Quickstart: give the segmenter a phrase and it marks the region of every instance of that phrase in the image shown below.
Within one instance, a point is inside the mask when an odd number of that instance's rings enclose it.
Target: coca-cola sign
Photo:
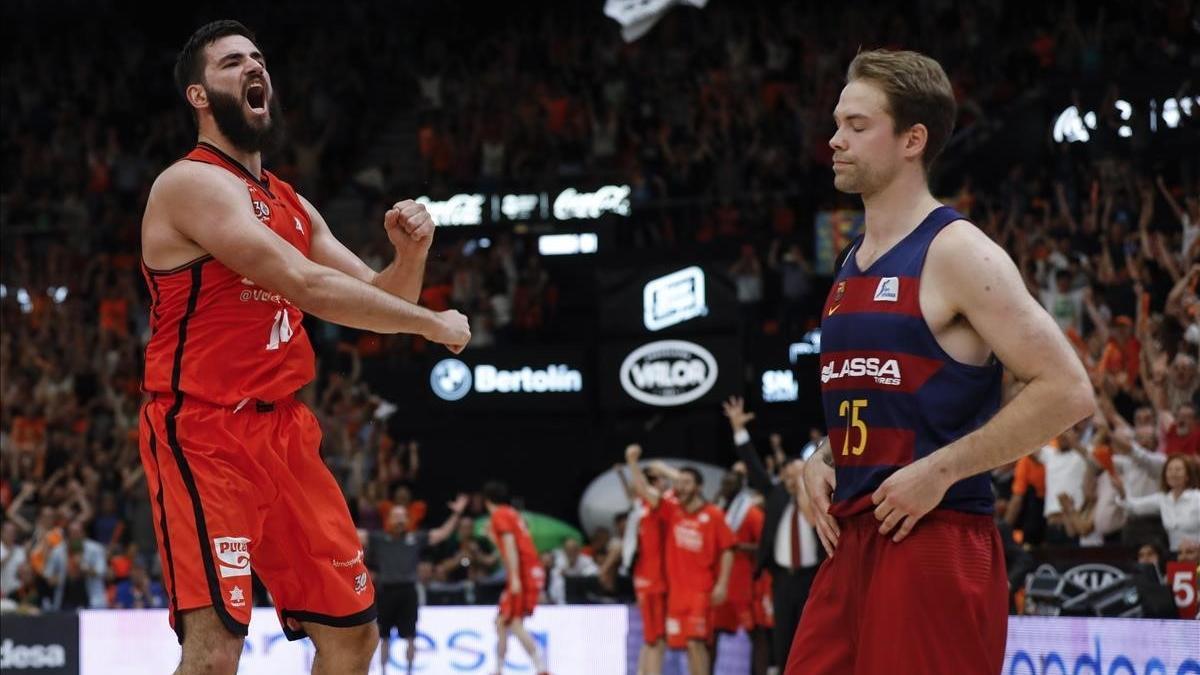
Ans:
[[[536,193],[499,194],[462,193],[453,195],[442,201],[425,195],[414,200],[425,206],[438,226],[476,226],[509,221],[550,220],[552,210],[554,220],[593,220],[607,213],[628,217],[631,211],[630,200],[631,188],[627,185],[607,185],[592,191],[581,191],[573,187],[565,189],[552,198],[553,193],[542,192]]]
[[[627,185],[608,185],[600,188],[594,192],[580,192],[571,187],[563,191],[554,199],[553,212],[557,220],[581,219],[595,219],[606,213],[628,216],[630,212],[629,196],[632,189]]]
[[[485,203],[485,196],[481,194],[457,194],[444,201],[436,201],[424,196],[417,198],[416,202],[424,205],[437,225],[442,226],[456,226],[479,225],[483,223],[483,207]]]

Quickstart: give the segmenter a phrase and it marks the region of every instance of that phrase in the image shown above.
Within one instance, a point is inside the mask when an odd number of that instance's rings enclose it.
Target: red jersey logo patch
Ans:
[[[269,206],[263,201],[255,199],[257,200],[253,200],[253,204],[255,212],[255,216],[265,224],[269,220],[271,213]]]

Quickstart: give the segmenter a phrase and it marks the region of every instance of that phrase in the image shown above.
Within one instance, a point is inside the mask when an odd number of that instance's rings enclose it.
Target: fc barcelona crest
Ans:
[[[837,285],[833,300],[834,302],[838,302],[843,298],[845,291],[846,286],[846,282],[842,281]]]

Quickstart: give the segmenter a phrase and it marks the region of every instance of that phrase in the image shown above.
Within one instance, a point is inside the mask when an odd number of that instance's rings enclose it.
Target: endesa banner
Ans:
[[[540,347],[536,349],[490,349],[468,350],[458,355],[450,355],[430,361],[424,384],[434,405],[448,409],[484,411],[497,410],[511,411],[582,410],[586,408],[592,387],[589,363],[584,349],[575,347]]]
[[[1006,653],[1001,675],[1200,675],[1200,621],[1172,620],[1054,617],[1010,617]]]
[[[7,673],[33,673],[59,675],[73,675],[79,672],[80,652],[78,640],[79,624],[77,615],[73,612],[53,612],[35,616],[24,616],[6,613],[0,621],[0,671]]]
[[[155,675],[172,672],[178,663],[180,649],[175,635],[169,628],[166,610],[95,610],[80,613],[81,675]],[[550,672],[589,675],[608,675],[626,672],[627,607],[617,606],[561,606],[539,607],[525,625],[548,656]],[[453,674],[488,674],[498,672],[495,653],[495,607],[475,606],[467,607],[424,607],[419,611],[417,653],[412,672],[432,675]],[[289,643],[284,636],[273,608],[256,608],[253,613],[238,672],[242,675],[305,675],[310,672],[315,650],[309,639]],[[503,673],[536,673],[519,643],[511,637]],[[395,640],[392,647],[389,673],[405,672],[404,641]],[[380,674],[378,655],[372,659],[370,673]]]

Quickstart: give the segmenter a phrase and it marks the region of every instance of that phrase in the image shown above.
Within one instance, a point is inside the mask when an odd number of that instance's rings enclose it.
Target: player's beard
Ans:
[[[244,96],[230,94],[212,89],[208,89],[207,94],[214,120],[219,130],[235,147],[247,152],[264,152],[269,153],[280,148],[286,135],[283,115],[277,97],[273,95],[268,103],[269,116],[260,123],[251,122],[246,113]]]

